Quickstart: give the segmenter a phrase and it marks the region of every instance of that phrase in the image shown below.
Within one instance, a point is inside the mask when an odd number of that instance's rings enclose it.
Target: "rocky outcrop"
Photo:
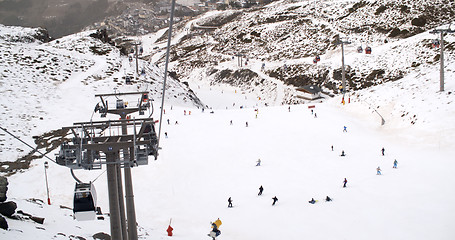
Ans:
[[[7,217],[11,217],[15,212],[15,211],[17,208],[17,204],[15,202],[9,201],[10,202],[6,202],[0,203],[0,214]]]
[[[8,187],[7,188],[8,183],[7,178],[2,176],[0,176],[0,202],[2,202],[6,201],[7,197],[6,194]]]

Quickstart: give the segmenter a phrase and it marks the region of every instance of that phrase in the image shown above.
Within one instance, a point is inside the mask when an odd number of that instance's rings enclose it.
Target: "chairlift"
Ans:
[[[91,183],[76,183],[74,192],[73,207],[73,211],[74,215],[73,216],[76,220],[81,221],[94,220],[96,216],[96,205],[97,201],[96,192],[94,185],[90,182]]]
[[[363,51],[362,45],[361,47],[360,45],[357,49],[358,54],[359,53],[362,53]]]
[[[439,48],[440,47],[440,43],[438,39],[436,39],[432,41],[432,47],[435,48]]]
[[[367,54],[371,54],[372,51],[371,47],[366,47],[365,50],[366,55]]]

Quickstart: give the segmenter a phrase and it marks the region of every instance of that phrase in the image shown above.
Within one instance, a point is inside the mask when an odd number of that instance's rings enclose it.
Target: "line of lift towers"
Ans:
[[[96,193],[92,182],[84,183],[74,176],[73,170],[77,169],[92,170],[101,169],[104,164],[107,169],[107,177],[109,201],[110,221],[111,239],[118,240],[125,239],[134,240],[138,239],[133,190],[131,168],[142,165],[147,165],[149,156],[153,156],[157,160],[158,150],[158,141],[153,118],[148,117],[130,119],[131,114],[136,113],[143,115],[150,109],[151,103],[147,92],[100,94],[95,96],[100,98],[101,102],[96,105],[95,110],[103,118],[110,114],[121,116],[119,120],[93,121],[76,123],[72,126],[61,128],[72,133],[72,139],[61,144],[59,153],[55,159],[58,164],[70,168],[73,175],[77,182],[75,187],[73,208],[74,216],[77,220],[88,220],[95,219],[97,210],[96,203]],[[129,104],[122,99],[127,96],[138,96],[137,104]],[[116,98],[115,107],[109,107],[107,98],[112,96]],[[123,192],[122,175],[123,168],[125,188],[125,199]]]

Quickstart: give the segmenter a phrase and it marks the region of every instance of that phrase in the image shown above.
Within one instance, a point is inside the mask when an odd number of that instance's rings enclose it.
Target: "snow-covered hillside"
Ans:
[[[88,36],[93,32],[83,32],[52,41],[48,43],[44,43],[35,38],[38,30],[19,27],[9,27],[0,25],[0,91],[0,100],[2,111],[0,118],[3,127],[18,135],[28,142],[33,143],[32,136],[39,135],[52,129],[52,127],[45,129],[37,127],[41,125],[54,126],[61,126],[70,125],[74,122],[88,120],[92,114],[93,109],[98,100],[94,96],[98,93],[111,93],[116,90],[121,92],[134,91],[150,91],[152,99],[157,99],[162,94],[162,81],[164,74],[162,70],[155,65],[145,61],[139,60],[139,68],[147,73],[133,80],[134,85],[125,85],[125,75],[135,76],[135,62],[129,62],[127,57],[121,57],[117,49],[96,39]],[[8,172],[9,162],[13,162],[19,157],[31,151],[5,133],[1,133],[0,157],[3,171]],[[177,104],[198,105],[202,104],[186,86],[172,78],[168,78],[168,101]],[[77,104],[80,97],[92,100],[85,104]],[[75,112],[81,112],[76,115],[69,114]]]
[[[140,239],[168,239],[166,231],[171,218],[175,239],[209,239],[210,223],[220,217],[222,222],[220,239],[322,239],[454,239],[455,184],[452,140],[455,136],[455,86],[454,35],[446,35],[446,91],[439,92],[439,49],[431,47],[431,42],[436,36],[428,32],[435,27],[446,28],[450,25],[436,25],[437,21],[451,18],[453,1],[382,1],[278,1],[262,8],[245,11],[210,12],[177,25],[172,43],[171,68],[179,80],[169,78],[164,110],[163,131],[158,160],[132,170],[137,218]],[[130,85],[124,84],[126,75],[134,76],[135,66],[115,48],[89,36],[91,32],[83,32],[46,43],[34,40],[35,29],[0,26],[0,83],[1,125],[32,145],[35,136],[78,122],[99,118],[92,112],[96,102],[95,94],[116,92],[149,91],[154,101],[153,118],[158,119],[162,84],[165,28],[154,35],[138,36],[151,62],[140,60],[140,69],[147,71]],[[73,220],[71,207],[75,182],[67,168],[51,163],[48,170],[51,206],[45,204],[46,194],[43,159],[33,152],[25,159],[20,159],[31,150],[2,131],[0,135],[0,165],[9,182],[8,199],[16,202],[20,211],[46,219],[43,224],[32,222],[23,214],[15,214],[23,220],[8,219],[9,231],[0,230],[0,239],[99,239],[95,234],[109,231],[107,183],[103,171],[76,171],[76,175],[86,182],[94,180],[104,220],[80,222]],[[311,102],[295,99],[295,85],[314,83],[334,92],[335,96]],[[352,42],[344,47],[349,92],[344,105],[337,89],[340,84],[341,50],[334,41],[337,34]],[[437,7],[443,6],[448,15],[434,16],[422,28],[411,23],[431,10],[431,4]],[[358,44],[373,46],[372,54],[357,53]],[[359,33],[360,18],[368,25],[367,34]],[[9,169],[25,161],[31,167],[13,171]],[[57,151],[41,147],[42,151],[52,158]],[[390,37],[393,28],[399,28],[404,35]],[[315,65],[311,62],[316,53],[322,60]],[[227,208],[229,196],[233,199],[234,208]],[[262,185],[265,193],[258,197],[258,188]],[[313,205],[307,202],[312,198],[319,201]],[[344,178],[348,179],[347,188],[342,187]],[[274,195],[280,200],[272,207]],[[378,165],[383,175],[375,175]],[[391,27],[387,33],[377,29]],[[262,159],[261,166],[255,166],[258,159]],[[392,168],[395,158],[399,168]],[[324,202],[329,195],[334,201]],[[241,60],[233,55],[244,54]],[[206,32],[216,25],[217,30]],[[250,39],[240,44],[235,42]]]
[[[360,89],[399,79],[420,70],[419,65],[437,65],[439,58],[438,49],[432,48],[432,41],[439,36],[428,33],[428,31],[454,20],[453,1],[397,1],[383,0],[381,1],[278,1],[263,7],[249,10],[236,10],[211,12],[178,27],[174,35],[179,41],[172,47],[171,58],[173,69],[182,79],[197,80],[213,84],[226,83],[236,86],[241,86],[246,91],[254,91],[248,81],[263,86],[264,92],[255,91],[257,96],[269,100],[269,104],[278,103],[297,103],[302,101],[296,98],[295,87],[313,84],[320,86],[328,92],[338,93],[341,82],[341,47],[338,43],[340,39],[351,43],[345,47],[348,88],[353,89]],[[446,37],[446,57],[454,58],[453,35]],[[357,47],[372,47],[372,54],[357,53]],[[276,93],[269,90],[277,88],[285,94],[280,94],[281,99],[275,99]],[[313,59],[320,55],[321,61],[314,65]],[[164,54],[152,51],[156,57]]]

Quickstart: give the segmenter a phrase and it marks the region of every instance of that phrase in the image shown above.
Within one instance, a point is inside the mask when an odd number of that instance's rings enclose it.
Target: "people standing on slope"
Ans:
[[[273,200],[272,206],[274,206],[278,200],[279,199],[275,196],[272,198]]]
[[[260,166],[261,164],[261,159],[258,159],[257,162],[256,166]]]
[[[261,185],[259,189],[259,191],[258,196],[262,195],[263,190],[263,186]]]
[[[228,199],[228,208],[232,208],[233,207],[232,202],[232,200],[230,196]]]
[[[347,127],[345,126],[344,125],[343,132],[347,132]]]
[[[384,146],[381,150],[382,156],[384,156],[385,152]]]
[[[346,188],[347,180],[345,177],[343,183],[343,188]]]
[[[396,159],[395,159],[393,164],[393,168],[397,168],[397,163],[398,163]]]

